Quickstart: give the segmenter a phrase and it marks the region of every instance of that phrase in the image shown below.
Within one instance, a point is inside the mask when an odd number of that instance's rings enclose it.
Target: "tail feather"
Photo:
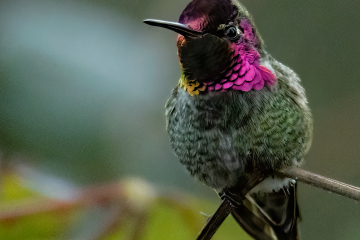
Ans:
[[[297,227],[297,223],[300,216],[299,209],[297,204],[296,187],[296,183],[283,188],[276,192],[271,192],[267,193],[261,192],[255,194],[253,193],[244,200],[243,203],[235,207],[231,213],[236,221],[251,237],[257,240],[300,240]]]
[[[256,204],[261,216],[266,219],[269,224],[273,230],[278,240],[299,240],[299,235],[297,225],[298,220],[300,216],[297,200],[296,188],[296,184],[287,186],[277,192],[265,193],[252,194],[251,198],[252,197]]]
[[[244,230],[246,232],[252,237],[257,240],[274,240],[274,239],[270,234],[269,236],[269,231],[266,230],[268,225],[267,222],[262,219],[258,217],[245,206],[243,205],[239,205],[233,209],[232,213],[231,213],[233,217],[236,221]]]

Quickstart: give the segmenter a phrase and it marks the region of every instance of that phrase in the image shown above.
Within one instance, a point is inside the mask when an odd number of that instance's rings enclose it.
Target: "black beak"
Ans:
[[[205,34],[202,32],[196,31],[190,28],[189,26],[179,23],[164,21],[160,20],[148,19],[146,20],[143,21],[143,22],[149,25],[154,26],[166,28],[176,32],[186,37],[199,37]]]

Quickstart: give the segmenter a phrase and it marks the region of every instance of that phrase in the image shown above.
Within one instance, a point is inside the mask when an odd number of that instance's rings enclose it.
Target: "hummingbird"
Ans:
[[[305,93],[298,76],[293,70],[274,59],[265,49],[264,42],[260,35],[252,17],[243,5],[235,0],[193,0],[186,7],[181,14],[178,22],[172,22],[150,19],[143,21],[150,25],[165,28],[178,33],[177,42],[178,57],[182,72],[180,79],[165,106],[167,122],[166,127],[174,153],[190,174],[204,184],[213,189],[223,198],[229,198],[238,210],[232,217],[255,239],[299,240],[298,223],[300,216],[297,200],[296,181],[279,175],[278,171],[290,166],[300,166],[311,145],[313,124],[312,116]],[[264,227],[258,225],[259,219],[266,223]]]

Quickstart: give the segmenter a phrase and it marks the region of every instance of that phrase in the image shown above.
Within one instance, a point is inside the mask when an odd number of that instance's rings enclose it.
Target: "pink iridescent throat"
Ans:
[[[232,65],[224,74],[221,81],[217,83],[211,82],[204,82],[207,91],[226,91],[230,89],[244,91],[246,92],[252,89],[257,90],[261,90],[265,84],[270,85],[274,85],[276,82],[276,76],[267,68],[259,64],[260,55],[255,49],[245,50],[245,44],[240,44],[232,43],[231,46],[234,52],[233,63]]]

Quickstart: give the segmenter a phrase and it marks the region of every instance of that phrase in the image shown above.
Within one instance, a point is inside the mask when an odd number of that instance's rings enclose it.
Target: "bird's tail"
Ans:
[[[233,210],[232,215],[239,225],[252,237],[257,240],[300,240],[297,226],[297,222],[300,217],[299,209],[297,204],[296,183],[279,190],[278,192],[262,193],[253,194],[243,201],[246,207],[243,205]]]

